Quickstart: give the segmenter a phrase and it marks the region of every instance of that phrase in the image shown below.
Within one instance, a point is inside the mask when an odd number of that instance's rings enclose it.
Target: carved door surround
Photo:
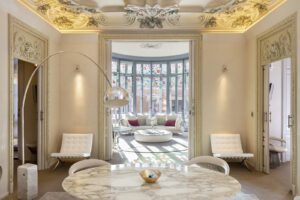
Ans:
[[[196,31],[172,31],[156,32],[126,31],[128,32],[120,31],[113,31],[105,32],[105,31],[99,34],[99,62],[100,66],[106,66],[105,70],[109,73],[111,73],[111,42],[115,41],[185,41],[190,42],[190,67],[191,73],[190,84],[192,89],[190,96],[190,118],[189,151],[189,158],[201,155],[202,144],[203,140],[202,133],[202,123],[201,125],[202,115],[201,106],[202,104],[201,99],[202,63],[202,36],[200,32]],[[110,153],[111,147],[111,136],[108,134],[111,132],[109,124],[110,124],[110,112],[106,110],[101,101],[107,87],[106,81],[99,76],[99,97],[100,101],[98,115],[100,129],[98,138],[99,154],[100,159],[110,159],[111,155]]]
[[[291,188],[293,193],[295,193],[297,173],[297,117],[296,102],[297,95],[296,91],[297,83],[297,23],[297,16],[298,15],[294,14],[283,21],[258,37],[257,42],[257,102],[258,110],[257,121],[257,154],[256,167],[259,171],[263,171],[263,159],[264,155],[263,146],[263,125],[264,127],[263,118],[263,101],[264,97],[263,90],[263,67],[275,61],[280,60],[286,58],[291,58],[291,84],[292,92],[291,103],[292,107],[291,111],[293,118],[294,123],[291,129],[291,136],[292,140],[291,147],[292,156],[291,161]]]
[[[13,142],[13,91],[14,59],[22,60],[33,64],[40,63],[44,58],[48,56],[48,39],[36,30],[10,15],[9,16],[9,47],[8,45],[9,58],[9,117],[9,172],[10,192],[13,192],[14,169]],[[41,138],[39,139],[41,147],[41,160],[39,168],[42,169],[46,168],[48,160],[47,159],[48,155],[47,146],[47,135],[48,131],[47,120],[48,97],[47,92],[47,66],[41,72],[41,85],[42,89],[41,100],[41,107],[44,113],[44,119],[41,126]]]

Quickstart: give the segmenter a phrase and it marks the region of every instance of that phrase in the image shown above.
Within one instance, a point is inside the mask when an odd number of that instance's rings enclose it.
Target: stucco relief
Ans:
[[[29,35],[21,30],[15,30],[13,34],[13,51],[14,57],[22,59],[31,62],[36,63],[41,62],[44,56],[43,50],[44,48],[43,42],[37,38],[30,35]]]
[[[270,63],[276,60],[278,60],[282,58],[291,56],[292,54],[292,38],[291,31],[290,29],[286,29],[266,39],[261,43],[262,45],[262,55],[261,53],[262,58],[261,59],[263,64],[268,63]]]
[[[148,18],[141,15],[143,8],[148,2],[152,2],[151,7],[155,6],[156,2],[163,2],[165,6],[167,1],[143,1],[137,1],[119,0],[111,1],[96,0],[18,0],[25,4],[60,31],[97,31],[100,29],[126,29],[130,28],[134,29],[143,28],[161,28],[176,29],[180,28],[191,29],[199,29],[207,31],[225,31],[242,32],[244,31],[286,0],[221,0],[196,1],[192,4],[184,4],[184,1],[178,4],[180,9],[163,20],[156,13],[154,18]],[[128,2],[139,2],[133,5],[141,6],[137,13],[125,9],[124,4],[127,5]],[[147,13],[152,13],[153,9],[151,12],[147,8]]]

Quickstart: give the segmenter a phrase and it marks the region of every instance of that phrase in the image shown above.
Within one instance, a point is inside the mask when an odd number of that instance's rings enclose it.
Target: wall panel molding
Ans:
[[[9,58],[9,117],[8,115],[9,121],[9,172],[10,193],[13,193],[14,175],[14,161],[13,138],[13,90],[14,68],[14,59],[19,59],[33,64],[40,63],[44,58],[48,56],[48,39],[39,32],[16,18],[10,15],[9,16],[9,47],[8,45]],[[41,85],[42,83],[42,103],[41,101],[43,111],[45,116],[42,124],[41,137],[41,153],[42,151],[41,160],[41,166],[38,167],[41,169],[45,169],[48,164],[48,147],[47,143],[48,139],[48,102],[48,84],[47,67],[44,67],[41,74],[42,80]]]
[[[257,40],[257,109],[257,152],[256,167],[259,171],[263,171],[264,156],[263,141],[263,114],[264,110],[263,105],[264,96],[263,89],[263,67],[275,61],[290,57],[291,59],[291,78],[292,98],[291,106],[292,104],[291,114],[293,117],[294,124],[291,130],[292,143],[291,146],[292,147],[291,152],[292,152],[291,167],[292,191],[297,182],[297,149],[297,87],[297,14],[293,14],[293,15],[287,18],[262,34],[260,34]]]

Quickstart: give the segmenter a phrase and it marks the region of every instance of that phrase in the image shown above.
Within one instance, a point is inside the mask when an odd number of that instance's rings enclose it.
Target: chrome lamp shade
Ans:
[[[127,91],[124,88],[115,86],[110,88],[106,91],[104,98],[104,103],[106,107],[113,108],[117,108],[122,107],[128,105],[129,101],[129,95]]]

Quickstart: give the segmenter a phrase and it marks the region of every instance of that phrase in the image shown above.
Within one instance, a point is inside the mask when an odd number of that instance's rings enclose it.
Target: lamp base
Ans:
[[[37,165],[31,164],[27,163],[29,164],[24,164],[19,166],[17,170],[18,190],[18,199],[26,200],[30,200],[36,198],[38,195],[38,180]]]

